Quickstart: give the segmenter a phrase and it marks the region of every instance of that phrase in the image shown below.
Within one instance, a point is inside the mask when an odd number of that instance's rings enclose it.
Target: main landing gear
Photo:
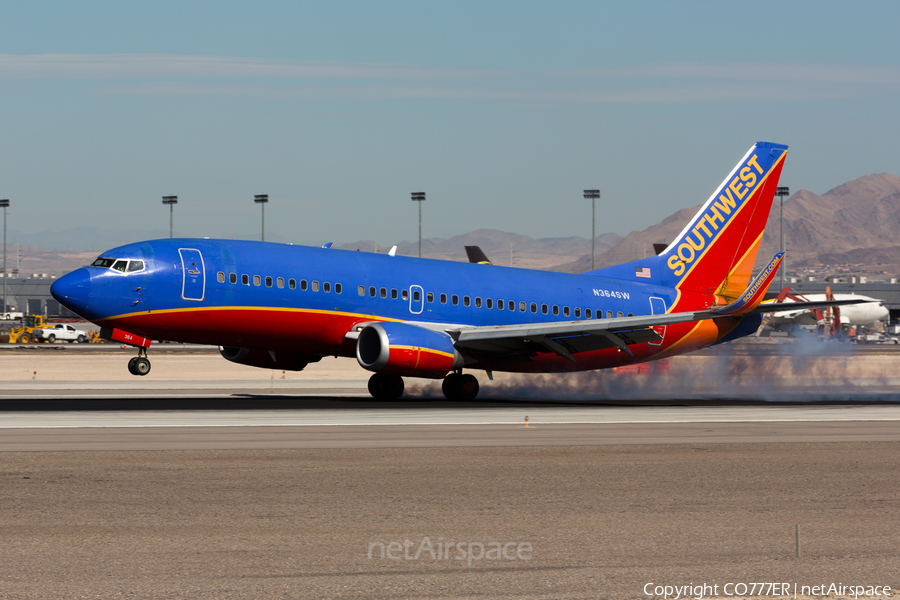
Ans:
[[[479,385],[477,379],[470,374],[452,373],[443,378],[442,391],[447,399],[455,401],[471,401],[475,399],[479,391]],[[391,401],[399,399],[404,391],[404,383],[401,376],[376,373],[369,378],[368,389],[373,398],[380,401]],[[149,362],[147,362],[147,369],[149,372]]]
[[[128,361],[128,369],[131,374],[139,376],[145,376],[151,371],[151,364],[147,356],[146,348],[138,348],[139,354]]]
[[[404,383],[401,376],[376,373],[370,377],[368,384],[368,390],[374,399],[382,401],[398,400],[404,391]]]
[[[479,385],[477,379],[470,374],[452,373],[445,377],[442,384],[442,392],[448,400],[461,401],[470,401],[475,399],[479,391]]]

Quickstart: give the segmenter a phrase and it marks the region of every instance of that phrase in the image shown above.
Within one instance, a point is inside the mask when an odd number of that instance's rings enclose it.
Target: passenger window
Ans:
[[[301,291],[306,291],[308,288],[308,282],[304,279],[303,278],[300,282],[300,287]]]
[[[596,319],[602,319],[603,315],[603,311],[601,310],[597,310],[596,313]]]
[[[515,311],[515,301],[510,300],[509,302],[508,300],[508,309],[511,311]]]
[[[416,302],[420,302],[421,300],[421,292],[418,290],[414,290],[413,293],[413,301]]]
[[[549,308],[548,305],[544,304],[542,304],[541,309],[542,314],[547,315],[548,313]]]
[[[464,306],[468,307],[469,305],[470,307],[470,297],[468,296],[464,296],[463,300]]]
[[[616,315],[620,318],[624,316],[622,311],[617,311]]]
[[[405,289],[401,291],[401,296],[404,301],[408,301],[409,299],[409,294],[408,290]]]
[[[291,278],[288,282],[289,288],[293,290],[294,289],[296,288],[296,283],[295,279]]]
[[[341,294],[342,292],[342,284],[338,283],[336,283],[334,287],[336,295],[337,294]]]
[[[115,270],[125,273],[127,265],[127,261],[123,260],[118,260],[113,264],[112,269]]]
[[[358,295],[360,296],[364,296],[365,294],[365,287],[361,285],[359,285],[358,288]]]
[[[392,289],[391,292],[391,298],[394,299],[398,299],[399,295],[397,289]]]
[[[520,301],[519,306],[520,313],[521,312],[526,312],[526,303]]]
[[[249,285],[249,276],[246,274],[242,274],[241,279],[243,285]]]
[[[612,318],[613,316],[613,312],[609,310],[607,311],[606,312],[606,318]]]
[[[261,284],[261,277],[257,275],[256,274],[253,278],[253,282],[254,286],[260,286]]]
[[[330,282],[325,282],[321,285],[323,285],[323,292],[326,293],[330,293],[331,290],[331,286]]]
[[[236,284],[237,282],[237,277],[235,273],[230,273],[229,278],[230,283],[232,284]]]
[[[486,304],[486,308],[488,309],[492,309],[493,307],[493,301],[490,297],[485,300]]]
[[[380,297],[383,298],[387,298],[387,289],[383,287],[381,288],[380,289]]]
[[[563,309],[563,314],[565,317],[569,317],[570,315],[570,310],[568,306],[564,306]]]
[[[377,291],[375,287],[374,286],[370,286],[369,289],[369,296],[374,298],[375,296],[376,298]]]
[[[559,312],[559,308],[558,305],[553,305],[552,309],[552,313],[554,316],[558,316]]]
[[[475,307],[477,308],[481,308],[482,304],[482,300],[480,297],[476,297],[475,300]]]
[[[574,317],[576,318],[580,318],[581,316],[581,311],[580,307],[575,307],[574,310]]]
[[[530,306],[531,313],[537,313],[537,304],[535,303],[531,303]]]
[[[633,317],[634,315],[634,314],[630,312],[626,315],[629,317]]]
[[[225,279],[225,275],[224,272],[218,272],[217,275],[217,281],[220,283],[224,283]]]
[[[284,287],[284,278],[280,277],[278,278],[277,279],[277,287],[283,289]]]
[[[432,303],[433,303],[434,299],[434,294],[431,292],[427,292],[426,297],[427,302]]]
[[[273,283],[273,280],[271,276],[267,276],[265,279],[266,288],[267,287],[272,287]]]
[[[585,318],[587,319],[591,319],[592,317],[592,313],[591,309],[587,308],[585,310]]]
[[[440,303],[442,304],[446,304],[447,302],[447,296],[445,293],[441,293],[440,296]]]
[[[458,295],[452,295],[451,300],[452,304],[455,306],[459,304],[459,299]]]
[[[128,265],[127,272],[135,272],[143,270],[144,266],[143,261],[135,260],[131,260]],[[220,281],[221,283],[225,281]]]
[[[311,291],[316,292],[320,291],[319,290],[319,282],[315,280],[314,279],[311,283]]]

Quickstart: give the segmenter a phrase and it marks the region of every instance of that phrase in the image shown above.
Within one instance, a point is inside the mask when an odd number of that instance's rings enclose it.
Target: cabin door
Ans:
[[[182,298],[186,300],[197,301],[203,301],[205,293],[205,278],[203,258],[199,250],[182,248],[179,252],[182,261],[183,281]]]
[[[663,298],[655,297],[650,297],[651,314],[656,315],[666,314],[666,309],[665,301]],[[661,346],[664,340],[666,330],[666,326],[655,326],[651,328],[662,338],[658,341],[648,343],[649,346]]]

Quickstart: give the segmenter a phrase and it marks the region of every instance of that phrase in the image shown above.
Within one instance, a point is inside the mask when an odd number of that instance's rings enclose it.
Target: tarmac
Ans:
[[[716,597],[727,597],[725,583],[782,582],[799,587],[832,584],[898,587],[900,516],[895,469],[900,446],[900,406],[892,388],[897,355],[786,357],[775,352],[672,360],[668,377],[601,375],[524,378],[495,375],[495,382],[482,381],[484,401],[447,403],[431,384],[413,386],[407,401],[379,405],[366,397],[366,373],[352,361],[325,359],[300,373],[260,371],[233,365],[207,350],[150,351],[154,367],[148,378],[133,378],[123,368],[132,351],[0,350],[0,598],[651,598],[655,586],[716,585]]]

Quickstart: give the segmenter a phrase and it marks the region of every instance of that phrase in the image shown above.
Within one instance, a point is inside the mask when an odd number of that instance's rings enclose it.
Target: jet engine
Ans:
[[[365,369],[379,373],[426,378],[441,379],[451,371],[463,367],[464,358],[455,350],[452,338],[446,333],[402,323],[387,322],[370,324],[360,331],[356,351],[358,362]]]
[[[279,350],[268,350],[256,348],[219,347],[220,354],[229,361],[236,363],[260,368],[299,371],[306,367],[311,362],[317,362],[322,357]]]

